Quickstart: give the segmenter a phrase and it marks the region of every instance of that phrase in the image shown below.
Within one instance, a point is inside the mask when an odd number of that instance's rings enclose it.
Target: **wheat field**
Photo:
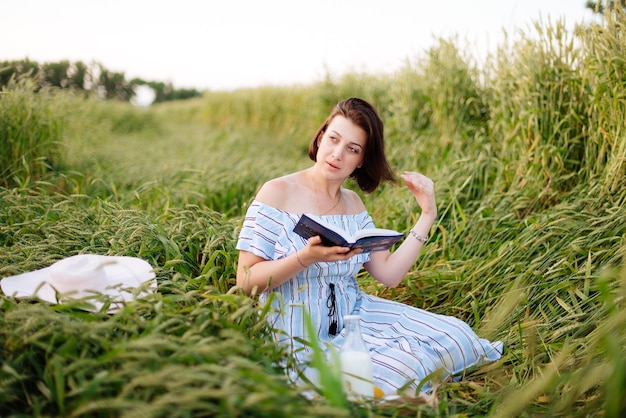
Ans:
[[[522,40],[504,44],[484,62],[476,63],[456,39],[442,39],[425,54],[392,75],[351,74],[306,86],[264,87],[226,92],[206,92],[202,98],[142,107],[75,96],[65,91],[36,91],[27,80],[18,80],[0,93],[0,276],[5,277],[49,266],[55,261],[79,253],[136,256],[155,267],[159,291],[114,313],[86,312],[75,304],[54,305],[0,294],[0,416],[180,416],[339,417],[588,416],[619,417],[626,413],[626,272],[623,259],[626,230],[626,104],[624,19],[609,17],[599,24],[567,32],[560,23],[537,25]],[[435,180],[439,218],[419,260],[398,289],[384,289],[364,273],[358,278],[367,292],[466,320],[483,337],[504,341],[506,348],[502,361],[468,371],[462,380],[443,382],[428,404],[408,400],[351,404],[331,380],[321,387],[294,387],[285,379],[285,353],[272,342],[266,307],[235,288],[236,238],[247,206],[263,181],[308,166],[308,140],[338,99],[360,96],[376,104],[386,125],[387,151],[394,171],[418,170]],[[419,210],[407,189],[389,184],[362,198],[378,226],[408,232]],[[303,389],[318,391],[313,400],[302,396]]]

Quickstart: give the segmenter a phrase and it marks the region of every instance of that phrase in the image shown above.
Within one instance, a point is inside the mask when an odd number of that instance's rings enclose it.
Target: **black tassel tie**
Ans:
[[[328,313],[329,321],[329,335],[333,336],[337,335],[338,321],[338,316],[336,304],[335,286],[333,283],[329,283],[329,292],[327,300]]]

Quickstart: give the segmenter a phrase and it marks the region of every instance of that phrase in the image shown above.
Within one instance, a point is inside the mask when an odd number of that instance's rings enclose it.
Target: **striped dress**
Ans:
[[[361,329],[372,359],[375,384],[387,394],[392,393],[409,383],[409,387],[416,387],[424,377],[437,370],[441,370],[447,375],[456,376],[469,367],[500,359],[503,344],[479,338],[466,323],[456,318],[432,313],[400,303],[368,295],[360,290],[355,276],[369,259],[369,254],[358,254],[347,261],[315,263],[275,289],[260,294],[261,302],[267,302],[272,294],[271,302],[276,309],[271,319],[276,329],[285,332],[276,332],[277,339],[291,348],[291,352],[304,371],[310,356],[309,349],[293,337],[306,338],[303,321],[305,309],[311,317],[319,339],[340,349],[344,335],[343,316],[348,315],[360,315]],[[292,231],[300,215],[283,211],[254,200],[247,211],[236,249],[250,252],[267,260],[276,260],[290,255],[306,245],[306,241]],[[357,230],[375,227],[367,211],[352,215],[323,215],[325,220],[353,233]],[[428,391],[431,385],[425,384],[422,390]]]

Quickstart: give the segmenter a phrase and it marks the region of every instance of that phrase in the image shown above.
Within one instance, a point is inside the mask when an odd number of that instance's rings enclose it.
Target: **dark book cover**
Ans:
[[[404,234],[394,231],[383,229],[372,229],[359,231],[360,238],[354,239],[348,232],[340,230],[337,226],[331,225],[326,223],[321,220],[315,220],[306,215],[302,215],[295,227],[293,231],[306,239],[316,236],[320,236],[324,246],[337,246],[348,247],[352,249],[358,248],[362,248],[363,252],[380,251],[388,249],[400,240]]]

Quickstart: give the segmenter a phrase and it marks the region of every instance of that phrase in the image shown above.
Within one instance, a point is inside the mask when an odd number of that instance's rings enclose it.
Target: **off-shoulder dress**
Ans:
[[[442,370],[444,375],[457,376],[468,368],[497,360],[501,357],[502,343],[479,338],[467,323],[454,317],[433,313],[401,303],[366,294],[360,289],[355,276],[369,259],[369,254],[358,254],[347,261],[315,263],[275,289],[260,295],[261,301],[267,301],[271,293],[276,293],[271,302],[276,309],[271,319],[275,328],[282,331],[276,333],[277,339],[291,348],[291,353],[304,370],[310,357],[310,349],[297,340],[306,337],[303,319],[305,310],[310,315],[320,341],[340,348],[344,337],[343,316],[348,315],[360,315],[361,329],[372,360],[375,384],[386,393],[392,393],[408,384],[415,387],[433,371]],[[290,255],[306,245],[306,241],[292,231],[301,215],[280,210],[255,200],[247,210],[237,244],[237,249],[250,252],[267,260],[276,260]],[[352,233],[359,229],[375,227],[371,217],[366,211],[349,215],[324,215],[324,219]],[[427,391],[432,387],[427,383],[422,390]]]

